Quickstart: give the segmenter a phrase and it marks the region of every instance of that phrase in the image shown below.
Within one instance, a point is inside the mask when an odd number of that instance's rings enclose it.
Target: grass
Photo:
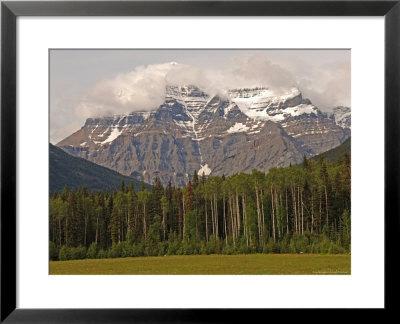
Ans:
[[[130,258],[104,259],[92,259],[65,261],[50,261],[50,274],[67,275],[75,274],[79,275],[88,274],[112,274],[119,275],[136,274],[140,275],[191,274],[207,274],[211,275],[215,274],[228,275],[240,274],[244,275],[265,274],[272,274],[276,275],[281,274],[293,275],[320,274],[350,274],[351,268],[351,255],[327,255],[305,254],[252,254],[248,255],[207,255],[173,256],[144,257]]]

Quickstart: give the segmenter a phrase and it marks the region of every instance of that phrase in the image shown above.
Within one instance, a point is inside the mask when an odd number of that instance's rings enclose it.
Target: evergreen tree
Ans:
[[[153,186],[151,191],[151,195],[149,201],[149,209],[148,207],[150,220],[151,221],[155,215],[159,215],[158,216],[162,215],[162,210],[161,199],[164,195],[164,188],[159,178],[157,177],[156,176],[155,182]]]
[[[193,175],[192,182],[193,188],[197,188],[198,184],[199,184],[199,180],[197,171],[195,170]]]
[[[125,181],[123,180],[121,180],[120,190],[121,192],[125,192]]]
[[[351,184],[350,155],[346,154],[333,163],[321,158],[318,162],[304,158],[302,164],[284,168],[271,168],[267,174],[253,169],[252,174],[241,173],[226,177],[206,177],[204,172],[200,179],[193,173],[193,179],[185,186],[174,188],[170,181],[165,189],[158,177],[149,193],[143,183],[142,190],[136,193],[131,183],[127,186],[122,181],[119,190],[115,188],[112,193],[95,192],[86,186],[76,190],[65,187],[61,193],[54,192],[49,198],[49,234],[52,259],[66,260],[75,258],[117,256],[210,253],[344,253],[351,253]]]
[[[186,196],[185,205],[186,210],[185,210],[187,213],[192,211],[194,196],[194,194],[192,186],[191,181],[189,181],[186,192]]]

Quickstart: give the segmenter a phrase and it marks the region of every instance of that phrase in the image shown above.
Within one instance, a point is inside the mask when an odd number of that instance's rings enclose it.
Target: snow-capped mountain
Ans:
[[[331,114],[331,118],[334,120],[336,124],[343,128],[350,129],[351,129],[351,111],[350,107],[338,106],[333,109],[333,113]]]
[[[254,119],[265,120],[270,120],[276,122],[281,122],[290,117],[298,116],[304,114],[317,114],[318,112],[316,108],[307,100],[303,100],[301,93],[297,88],[292,88],[280,94],[266,88],[257,88],[255,89],[238,89],[229,91],[229,94],[232,101],[237,104],[246,115]]]
[[[82,128],[56,145],[71,154],[82,157],[125,174],[150,183],[158,176],[165,185],[170,180],[173,184],[180,185],[186,183],[194,172],[207,175],[228,175],[239,172],[250,172],[254,168],[266,171],[273,166],[284,166],[301,162],[304,154],[309,157],[328,150],[339,145],[350,136],[350,110],[336,109],[336,117],[325,115],[307,99],[303,98],[299,90],[294,88],[278,93],[266,88],[236,89],[230,90],[225,98],[217,95],[211,96],[195,86],[167,86],[165,102],[152,112],[134,112],[130,114],[103,118],[89,118]]]

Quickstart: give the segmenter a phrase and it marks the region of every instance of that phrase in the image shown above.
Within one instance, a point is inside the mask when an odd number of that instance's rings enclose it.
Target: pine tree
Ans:
[[[163,235],[163,239],[166,240],[167,226],[167,221],[168,223],[167,216],[167,215],[169,211],[169,204],[168,200],[165,195],[161,197],[162,215],[162,221]]]
[[[111,239],[113,244],[119,243],[120,241],[120,217],[116,208],[114,208],[111,215],[110,229],[111,235]]]
[[[151,191],[151,195],[149,201],[149,206],[148,206],[150,221],[152,221],[153,217],[156,215],[160,216],[161,214],[162,216],[162,210],[161,199],[164,195],[164,188],[159,178],[157,177],[156,176],[155,182],[153,186]]]
[[[120,189],[121,192],[125,192],[125,181],[123,180],[121,180]]]
[[[144,191],[146,189],[144,181],[140,181],[140,191]]]
[[[199,180],[197,171],[195,170],[193,175],[192,182],[193,188],[197,188],[198,184],[199,184]]]
[[[321,159],[321,169],[320,174],[323,186],[323,192],[325,199],[325,218],[326,216],[325,225],[326,233],[329,233],[329,212],[328,193],[328,186],[329,180],[327,168],[327,164],[326,164],[325,160]]]
[[[329,253],[350,252],[351,244],[351,202],[350,155],[345,155],[333,163],[322,158],[318,161],[304,159],[301,164],[285,168],[271,168],[267,174],[253,169],[251,174],[242,173],[226,177],[207,177],[203,174],[201,178],[195,176],[186,186],[175,188],[170,181],[165,189],[157,177],[150,193],[144,186],[137,194],[131,182],[127,187],[122,181],[119,189],[114,188],[112,193],[100,191],[96,193],[85,186],[76,190],[65,187],[61,193],[54,192],[50,197],[49,212],[49,235],[52,251],[51,258],[71,259],[84,257],[85,248],[89,248],[91,258],[97,254],[101,257],[127,255],[150,255],[165,254],[167,245],[169,253],[220,253],[222,249],[241,253],[266,252],[282,253],[303,251]],[[129,242],[128,245],[118,243]]]
[[[186,196],[185,205],[186,210],[185,210],[187,213],[192,211],[193,202],[194,198],[194,194],[192,186],[191,181],[189,181],[186,192]]]
[[[182,193],[180,188],[179,188],[175,190],[175,200],[178,210],[178,233],[180,238],[182,237],[183,233],[183,214],[182,197]]]

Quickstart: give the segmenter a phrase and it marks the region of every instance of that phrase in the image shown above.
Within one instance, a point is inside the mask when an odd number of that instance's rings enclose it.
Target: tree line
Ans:
[[[300,165],[270,169],[267,174],[253,169],[251,174],[242,173],[229,176],[198,176],[196,171],[185,187],[173,187],[170,182],[165,188],[157,178],[149,192],[143,182],[139,191],[135,191],[132,183],[127,185],[122,181],[119,189],[115,188],[113,192],[91,191],[86,187],[75,189],[64,188],[61,193],[55,192],[50,197],[49,235],[50,239],[50,260],[58,260],[137,256],[222,253],[226,254],[245,253],[350,253],[351,240],[350,223],[351,166],[349,153],[345,153],[336,161],[331,163],[322,158],[317,161],[305,159]]]

